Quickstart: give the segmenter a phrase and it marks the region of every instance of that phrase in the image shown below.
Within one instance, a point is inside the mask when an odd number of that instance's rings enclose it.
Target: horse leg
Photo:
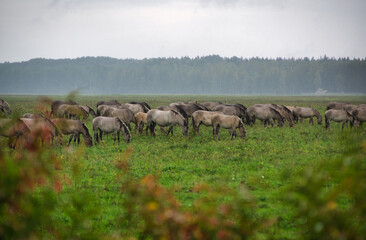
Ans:
[[[155,137],[156,136],[155,132],[155,128],[156,124],[155,122],[151,122],[150,125],[150,131],[151,135]]]
[[[213,128],[213,140],[216,140],[216,129],[214,125]]]
[[[68,142],[67,146],[71,145],[70,144],[70,143],[74,137],[74,135],[71,135]]]
[[[221,140],[220,137],[220,125],[217,125],[216,130],[217,137],[219,141]]]
[[[313,118],[312,116],[309,120],[309,124],[312,123],[310,124],[314,125]]]
[[[300,117],[299,120],[300,118],[300,123],[303,123],[303,118]]]
[[[103,141],[103,133],[100,129],[99,131],[99,136],[101,141]]]
[[[326,118],[325,119],[325,129],[329,129],[330,124],[330,120]]]
[[[342,128],[341,129],[343,130],[345,125],[347,122],[345,119],[342,124]]]
[[[120,144],[120,131],[117,131],[117,136],[118,144]]]
[[[97,130],[95,131],[94,132],[94,140],[96,144],[99,142],[98,134],[98,130]]]
[[[80,134],[77,134],[77,143],[79,146],[80,142]]]

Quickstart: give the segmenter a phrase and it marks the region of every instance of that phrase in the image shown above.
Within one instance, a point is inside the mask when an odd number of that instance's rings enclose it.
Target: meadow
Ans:
[[[230,140],[230,136],[226,129],[221,129],[221,141],[213,141],[212,128],[201,126],[199,135],[194,133],[190,125],[189,137],[183,137],[179,126],[175,127],[173,136],[165,136],[157,129],[157,137],[133,134],[130,143],[113,144],[112,136],[107,136],[101,144],[88,148],[74,145],[54,147],[59,164],[54,173],[62,178],[62,187],[55,200],[66,205],[68,197],[77,195],[82,196],[80,200],[83,205],[83,213],[91,216],[88,225],[94,235],[105,236],[141,237],[140,224],[127,224],[122,220],[125,213],[124,194],[121,190],[121,172],[127,168],[129,178],[138,181],[148,175],[154,176],[162,187],[169,190],[179,203],[179,208],[183,211],[200,212],[196,202],[207,195],[204,191],[197,190],[197,186],[210,186],[211,192],[217,191],[216,201],[220,203],[232,201],[229,193],[226,197],[223,187],[237,192],[243,185],[254,204],[250,208],[250,218],[259,221],[263,219],[270,220],[267,227],[262,227],[251,238],[298,239],[304,237],[303,228],[304,221],[299,220],[299,210],[287,199],[292,190],[298,190],[308,170],[321,171],[338,170],[324,167],[325,163],[335,162],[339,159],[343,159],[353,144],[365,148],[366,140],[365,127],[356,130],[347,127],[341,132],[341,124],[332,122],[329,130],[324,130],[324,118],[322,125],[310,125],[307,120],[290,128],[287,122],[283,128],[273,127],[265,127],[258,122],[253,127],[245,126],[247,138]],[[121,103],[131,101],[145,101],[153,108],[173,102],[184,101],[220,101],[226,103],[240,103],[247,107],[257,103],[270,103],[308,107],[312,106],[324,116],[326,104],[332,101],[341,101],[357,104],[366,103],[366,96],[226,96],[162,95],[156,96],[130,95],[84,96],[78,95],[72,98],[80,104],[88,105],[95,109],[97,101],[117,99]],[[34,112],[46,108],[39,96],[6,95],[0,97],[7,100],[14,111],[14,115],[21,115],[27,112]],[[56,209],[52,214],[53,221],[58,224],[70,227],[72,219],[65,207]],[[320,185],[321,194],[330,190],[341,181],[335,177],[324,180]],[[352,202],[349,198],[340,196],[336,201],[339,209],[348,209]],[[6,138],[0,138],[1,148],[10,156],[16,152],[6,149]],[[306,204],[319,198],[314,189]],[[92,117],[85,122],[92,135]],[[364,156],[359,170],[364,172],[366,163]],[[66,96],[49,96],[54,100],[65,99]],[[360,182],[365,183],[364,177]],[[68,138],[64,138],[65,145]],[[128,167],[122,166],[126,162]]]

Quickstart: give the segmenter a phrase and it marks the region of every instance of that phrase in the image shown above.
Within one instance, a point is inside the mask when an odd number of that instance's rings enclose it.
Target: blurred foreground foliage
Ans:
[[[93,223],[99,214],[97,210],[89,207],[93,197],[82,190],[60,194],[77,180],[80,171],[76,162],[70,177],[60,171],[63,167],[54,147],[34,144],[14,150],[0,149],[0,239],[41,239],[45,238],[66,239],[161,239],[246,239],[275,238],[274,234],[278,219],[271,219],[258,216],[256,202],[243,182],[236,188],[221,186],[211,187],[202,182],[189,190],[200,196],[191,208],[182,207],[174,195],[174,189],[166,189],[159,185],[158,179],[151,175],[138,180],[130,174],[129,157],[133,150],[129,147],[115,163],[115,167],[119,170],[116,179],[120,184],[123,214],[117,218],[120,228],[112,236],[102,236],[93,229]],[[346,149],[342,156],[336,159],[327,159],[314,166],[305,169],[295,176],[290,185],[284,192],[283,199],[292,209],[294,216],[294,223],[299,231],[297,239],[365,239],[366,230],[366,142],[362,142],[362,132],[347,133],[340,136],[341,143]],[[83,151],[77,151],[76,160],[83,157]]]

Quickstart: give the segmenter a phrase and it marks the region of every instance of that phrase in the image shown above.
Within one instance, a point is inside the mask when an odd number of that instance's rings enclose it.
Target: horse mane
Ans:
[[[180,106],[179,105],[175,105],[175,107],[177,110],[177,111],[172,109],[172,111],[180,114],[184,119],[188,119],[188,116],[184,109]]]
[[[179,112],[173,109],[171,109],[172,112],[177,115],[182,117],[184,120],[185,121],[183,121],[185,126],[188,125],[188,117],[186,118]],[[184,113],[186,112],[182,109]]]
[[[291,112],[285,105],[281,105],[284,110],[288,113],[291,114]]]
[[[55,129],[56,136],[63,136],[63,135],[59,129],[57,127],[52,121],[45,117],[42,118],[42,119],[52,125]]]
[[[270,111],[272,111],[277,117],[278,118],[282,121],[284,121],[284,120],[280,113],[275,109],[271,107],[269,107]]]
[[[95,111],[89,106],[87,106],[89,109],[89,111],[92,115],[94,117],[97,116]],[[93,115],[94,113],[94,116]]]
[[[120,123],[123,127],[124,128],[124,132],[128,131],[126,132],[130,135],[131,135],[130,132],[130,131],[127,126],[122,119],[121,119],[117,117],[117,118],[120,122]]]
[[[82,127],[86,133],[85,135],[88,137],[92,137],[91,136],[88,129],[82,121],[81,124],[82,122]]]
[[[236,103],[235,106],[237,106],[242,109],[245,110],[247,109],[245,106],[239,103]]]

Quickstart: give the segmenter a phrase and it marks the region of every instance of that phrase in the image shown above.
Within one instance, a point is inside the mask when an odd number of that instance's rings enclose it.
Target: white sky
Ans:
[[[106,56],[118,58],[131,58],[178,57],[187,56],[192,57],[216,54],[225,57],[282,57],[286,58],[313,57],[317,58],[321,56],[335,57],[366,58],[366,1],[362,0],[196,0],[80,0],[0,0],[0,62],[8,61],[12,62],[25,61],[34,58],[74,58],[86,56]]]

